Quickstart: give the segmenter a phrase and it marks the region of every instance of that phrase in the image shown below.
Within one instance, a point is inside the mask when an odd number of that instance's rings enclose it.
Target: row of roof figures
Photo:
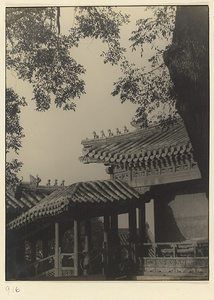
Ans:
[[[123,132],[122,132],[117,128],[116,127],[116,132],[115,134],[110,130],[112,129],[108,129],[107,131],[108,133],[108,137],[111,137],[115,135],[118,135],[129,133],[129,131],[125,125],[123,128]],[[101,135],[99,136],[94,130],[93,133],[93,138],[95,139],[102,138],[106,138],[107,136],[106,137],[105,133],[103,129],[100,133]]]
[[[40,179],[38,175],[35,177],[31,175],[30,176],[30,185],[36,187],[38,187],[40,182],[41,182],[41,177]],[[48,181],[46,185],[48,187],[52,186],[51,185],[51,181],[49,178]],[[58,184],[58,180],[56,178],[53,186],[59,186]],[[65,184],[65,180],[62,180],[61,184],[60,185],[60,186],[64,186]]]
[[[46,185],[47,186],[51,186],[51,181],[49,178],[48,181]],[[58,186],[58,181],[59,180],[55,179],[54,186]],[[59,185],[61,186],[65,186],[65,180],[62,180],[61,184]]]

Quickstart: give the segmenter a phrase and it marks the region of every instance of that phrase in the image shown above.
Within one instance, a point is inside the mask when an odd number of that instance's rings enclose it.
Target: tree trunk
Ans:
[[[169,70],[171,78],[174,84],[174,93],[177,99],[177,109],[185,124],[191,142],[194,150],[194,154],[200,170],[208,194],[209,168],[209,40],[208,17],[208,6],[182,6],[177,8],[176,20],[172,44],[168,50],[164,54],[164,60]]]

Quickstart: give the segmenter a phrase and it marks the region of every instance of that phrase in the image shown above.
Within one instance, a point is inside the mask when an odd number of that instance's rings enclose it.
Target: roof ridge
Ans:
[[[104,143],[107,141],[114,141],[119,140],[125,138],[125,137],[130,138],[130,135],[133,135],[152,130],[154,130],[157,128],[163,131],[164,128],[159,124],[152,124],[145,128],[134,128],[134,130],[126,133],[122,133],[117,135],[101,137],[88,139],[82,140],[81,143],[84,146],[88,144],[88,146],[92,143],[96,142],[97,143]],[[170,128],[175,127],[179,124],[179,125],[183,124],[183,122],[181,118],[179,118],[176,123],[170,125],[170,126],[171,127],[164,130],[166,130],[170,129]]]

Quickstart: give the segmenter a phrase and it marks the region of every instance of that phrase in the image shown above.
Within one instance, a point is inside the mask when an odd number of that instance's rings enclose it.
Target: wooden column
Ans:
[[[139,242],[144,243],[146,242],[146,218],[145,207],[145,203],[143,203],[139,209],[139,215],[138,213],[139,219],[138,217],[139,229]]]
[[[118,239],[118,215],[115,213],[114,212],[111,216],[111,243],[113,247],[114,249],[116,245],[117,245]]]
[[[85,249],[83,249],[87,252],[89,252],[91,248],[91,220],[89,219],[87,220],[85,220]]]
[[[110,223],[110,219],[109,215],[104,215],[104,246],[103,244],[104,250],[104,264],[105,270],[103,270],[103,274],[105,272],[107,265],[109,261],[109,237]]]
[[[136,218],[136,208],[131,208],[129,212],[129,225],[130,243],[130,254],[131,258],[136,264],[136,239],[137,235]]]
[[[106,215],[104,217],[104,248],[107,252],[108,250],[109,238],[110,222],[109,217],[110,216]]]
[[[55,277],[59,277],[59,272],[60,274],[59,269],[59,223],[56,222],[55,225]]]
[[[43,258],[49,257],[48,256],[48,235],[46,235],[46,239],[44,236],[42,240],[42,244]],[[49,267],[49,263],[48,260],[45,260],[43,263],[44,268],[45,272]]]
[[[113,237],[117,237],[118,235],[118,215],[115,213],[114,212],[111,216],[111,230]]]
[[[113,213],[111,216],[111,235],[109,249],[109,263],[113,266],[115,259],[117,259],[116,254],[117,256],[118,241],[119,243],[118,236],[118,217],[117,213]]]
[[[74,220],[74,276],[78,276],[79,270],[78,271],[79,265],[78,259],[79,239],[79,222],[80,221]]]

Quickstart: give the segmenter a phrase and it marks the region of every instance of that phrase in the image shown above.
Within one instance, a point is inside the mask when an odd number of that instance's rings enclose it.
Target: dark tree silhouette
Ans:
[[[208,191],[209,167],[209,39],[208,16],[208,6],[181,6],[177,8],[175,28],[173,34],[172,44],[164,54],[164,60],[169,69],[171,78],[174,84],[174,93],[176,97],[176,106],[179,113],[183,119],[193,147],[196,159],[198,163],[203,179]]]

